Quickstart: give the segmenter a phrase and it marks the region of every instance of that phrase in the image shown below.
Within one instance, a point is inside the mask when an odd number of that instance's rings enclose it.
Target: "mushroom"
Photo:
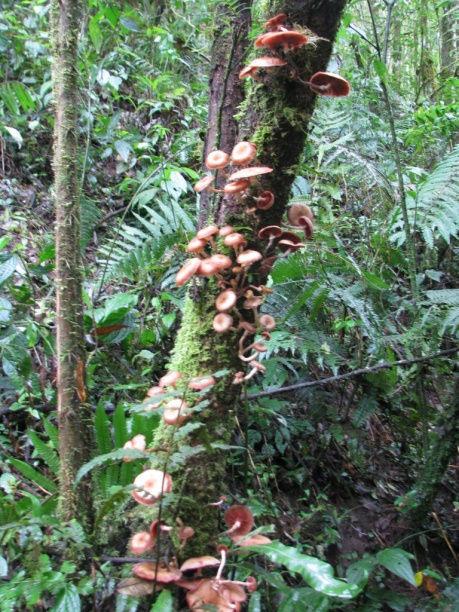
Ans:
[[[208,607],[212,607],[221,612],[240,612],[240,602],[246,601],[246,595],[242,587],[237,584],[233,585],[224,584],[224,582],[211,579],[203,579],[196,588],[192,588],[186,595],[186,600],[188,608],[197,612],[201,612]]]
[[[229,182],[236,181],[240,179],[249,179],[272,172],[273,170],[272,168],[264,166],[251,166],[253,167],[248,167],[237,171],[229,176],[228,179]]]
[[[313,235],[314,229],[313,223],[309,217],[304,216],[299,218],[299,223],[303,228],[305,235],[306,239],[311,239]]]
[[[124,444],[123,448],[126,449],[138,450],[143,452],[146,448],[146,439],[144,435],[138,434]],[[132,459],[126,457],[122,460],[129,463]]]
[[[256,205],[257,209],[262,210],[267,210],[271,208],[274,204],[275,198],[274,194],[270,191],[266,190],[261,192],[258,197],[255,198]]]
[[[190,539],[194,536],[195,532],[195,530],[190,526],[181,526],[179,530],[179,534],[178,534],[181,547],[184,547],[189,539]]]
[[[213,322],[213,326],[214,330],[218,333],[223,333],[231,329],[233,322],[233,318],[229,314],[225,313],[219,313],[214,317]]]
[[[299,202],[295,202],[288,208],[287,215],[290,224],[296,227],[303,225],[299,220],[303,217],[308,217],[312,222],[314,218],[311,208],[307,205]]]
[[[194,237],[188,244],[186,248],[186,252],[191,253],[200,253],[205,249],[207,242],[196,237]]]
[[[131,539],[128,545],[128,548],[131,553],[135,555],[141,555],[154,548],[155,540],[149,532],[143,531],[134,534]]]
[[[159,498],[163,494],[171,492],[172,488],[172,479],[170,475],[155,469],[149,469],[140,473],[135,479],[133,483],[134,487],[140,490],[133,490],[132,495],[137,502],[143,505],[153,505]]]
[[[209,261],[213,263],[218,267],[218,271],[224,270],[232,267],[233,263],[231,259],[231,258],[226,255],[217,253],[219,254],[217,254],[212,255],[209,259]]]
[[[262,254],[257,251],[253,250],[247,250],[240,253],[237,258],[237,262],[243,267],[249,267],[254,263],[262,259]]]
[[[186,572],[186,571],[202,569],[206,567],[214,567],[220,565],[220,561],[216,558],[211,556],[202,556],[188,559],[181,565],[180,570],[182,572]]]
[[[285,13],[280,13],[271,18],[264,23],[264,28],[269,31],[278,31],[280,26],[284,26],[285,23],[288,17]]]
[[[241,547],[247,547],[252,546],[265,545],[271,543],[272,541],[271,539],[261,534],[256,534],[247,538],[242,537],[238,538],[232,538],[235,544]]]
[[[218,273],[220,269],[219,265],[216,261],[211,258],[206,258],[208,259],[200,260],[201,264],[197,273],[201,276],[210,277]]]
[[[219,236],[223,238],[232,233],[234,233],[234,228],[230,225],[226,225],[222,227],[221,227],[219,231]]]
[[[191,379],[188,384],[188,388],[195,391],[201,391],[209,387],[213,386],[216,382],[214,376],[203,376]]]
[[[286,31],[282,31],[270,32],[259,37],[255,41],[255,47],[259,48],[263,47],[274,50],[280,48],[284,51],[294,50],[299,48],[308,42],[308,37],[303,33],[293,30],[288,30]]]
[[[250,181],[246,179],[242,179],[229,183],[224,186],[224,192],[230,195],[243,192],[247,190],[250,185]]]
[[[317,72],[311,76],[307,83],[311,89],[313,91],[317,94],[325,96],[338,97],[343,97],[349,95],[350,91],[350,83],[344,78],[333,73],[325,72]]]
[[[229,529],[225,532],[233,538],[243,536],[250,532],[254,525],[254,521],[253,514],[247,506],[239,505],[234,505],[227,509],[224,515],[224,520]]]
[[[249,163],[256,157],[257,151],[255,144],[247,141],[241,141],[235,145],[232,151],[231,156],[231,163],[234,165],[245,165]]]
[[[199,193],[203,191],[208,189],[208,188],[214,181],[214,176],[208,175],[207,175],[198,180],[198,181],[194,186],[194,190]]]
[[[267,250],[269,250],[274,241],[282,235],[283,231],[280,226],[272,225],[261,228],[258,232],[258,238],[263,240],[267,239],[268,241]]]
[[[242,79],[250,77],[254,77],[259,69],[267,69],[284,66],[288,63],[286,61],[279,58],[268,56],[263,56],[252,60],[250,64],[242,69],[239,74],[239,79]]]
[[[259,323],[265,330],[270,331],[274,330],[276,326],[276,324],[275,320],[272,316],[267,314],[264,314],[259,317]]]
[[[221,169],[227,166],[229,162],[229,155],[221,150],[217,150],[208,154],[205,163],[206,167],[210,170],[216,170]]]
[[[217,296],[215,303],[216,309],[220,312],[225,312],[231,310],[235,306],[237,299],[236,293],[231,289],[227,289]]]
[[[196,237],[201,240],[206,241],[211,241],[214,235],[218,234],[219,230],[217,226],[213,225],[210,225],[203,228],[197,232]]]
[[[179,580],[182,576],[181,570],[169,565],[161,565],[154,562],[143,562],[134,565],[132,569],[134,575],[144,580],[155,581],[159,583],[170,583]]]
[[[161,388],[169,387],[170,386],[175,387],[177,382],[181,377],[182,376],[180,372],[176,371],[170,371],[162,377],[160,379],[158,382],[158,386]]]
[[[246,241],[243,235],[237,232],[235,232],[228,235],[224,238],[224,245],[235,249],[236,250],[245,245]]]
[[[170,425],[175,425],[179,426],[183,424],[190,416],[189,408],[187,402],[179,398],[174,398],[167,403],[164,410],[163,415],[163,420],[165,424]]]
[[[201,263],[201,258],[191,258],[185,262],[185,264],[181,267],[176,276],[176,286],[182,286],[193,276],[197,273],[200,267]]]

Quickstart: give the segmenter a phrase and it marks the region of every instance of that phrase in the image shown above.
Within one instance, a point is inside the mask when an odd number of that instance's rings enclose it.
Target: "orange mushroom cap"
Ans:
[[[128,548],[131,553],[135,555],[141,555],[152,549],[155,543],[154,539],[149,532],[143,531],[134,534],[130,540]]]
[[[219,230],[217,226],[213,225],[210,225],[203,228],[197,232],[196,236],[198,239],[206,241],[211,239],[214,235],[218,234]]]
[[[232,538],[235,543],[239,546],[244,547],[264,545],[271,543],[272,541],[271,539],[261,534],[256,534],[247,538],[242,537],[238,538]]]
[[[299,202],[295,202],[288,208],[287,215],[288,219],[290,223],[295,226],[303,225],[298,221],[302,217],[308,217],[312,222],[314,218],[311,208],[307,205]]]
[[[243,267],[247,267],[258,261],[262,259],[262,254],[257,251],[253,250],[247,250],[240,253],[237,258],[237,262]]]
[[[159,565],[153,562],[143,562],[134,565],[132,569],[135,576],[142,579],[152,581],[156,580],[159,583],[170,583],[179,580],[182,576],[181,570],[169,566]]]
[[[266,190],[261,192],[257,198],[255,198],[256,202],[257,209],[263,210],[267,210],[271,208],[274,204],[275,198],[274,194],[270,191]]]
[[[220,561],[214,557],[210,556],[202,556],[188,559],[181,565],[180,570],[182,572],[199,569],[206,567],[214,567],[219,565]]]
[[[268,226],[261,228],[258,232],[258,237],[261,239],[269,239],[276,238],[282,235],[283,231],[280,226],[271,225],[273,226]]]
[[[227,331],[232,327],[233,323],[233,318],[228,314],[223,312],[216,315],[213,320],[213,326],[214,330],[218,333],[223,333]]]
[[[253,514],[247,506],[239,505],[234,505],[227,509],[224,515],[224,521],[228,527],[228,531],[232,538],[239,537],[247,534],[252,530],[254,523]]]
[[[305,217],[300,217],[298,221],[300,226],[304,229],[305,236],[308,239],[312,238],[314,231],[314,227],[313,223],[309,217],[303,216]]]
[[[175,387],[177,382],[182,376],[180,372],[176,371],[169,371],[168,373],[161,377],[159,381],[158,382],[158,386],[162,388],[171,386]]]
[[[205,190],[213,183],[215,178],[214,176],[207,175],[198,180],[198,181],[194,186],[194,190],[199,193]]]
[[[196,237],[195,237],[191,239],[186,248],[186,252],[191,253],[198,253],[203,251],[206,245],[206,241],[200,239]]]
[[[190,411],[187,402],[186,402],[180,398],[174,398],[167,403],[164,410],[163,415],[163,420],[165,424],[170,425],[175,425],[179,426],[186,422],[190,416]]]
[[[208,154],[205,164],[209,170],[221,169],[228,165],[229,161],[229,155],[221,150],[217,150]]]
[[[222,270],[226,269],[231,268],[233,262],[232,262],[231,258],[226,255],[218,253],[213,255],[208,259],[212,262],[216,264],[218,268],[219,271]]]
[[[351,87],[349,82],[344,78],[331,72],[317,72],[309,78],[309,87],[316,93],[320,95],[336,97],[343,97],[349,95]]]
[[[284,25],[288,17],[285,13],[280,13],[271,18],[264,23],[264,28],[269,31],[277,31],[279,27],[280,26]]]
[[[210,376],[203,376],[194,378],[189,381],[188,386],[191,390],[201,391],[209,387],[215,385],[216,381],[214,377],[209,375]]]
[[[206,259],[202,260],[197,273],[201,276],[210,277],[214,275],[220,271],[220,264],[211,258]]]
[[[229,247],[236,248],[242,246],[246,244],[246,241],[243,235],[237,232],[235,232],[228,235],[224,238],[224,244]]]
[[[256,177],[265,174],[270,173],[274,170],[270,167],[258,166],[254,166],[239,170],[229,176],[228,179],[229,182],[236,181],[240,179],[247,179]]]
[[[230,194],[241,193],[247,190],[250,185],[250,181],[247,179],[241,179],[226,184],[223,189],[225,193]]]
[[[216,309],[220,312],[225,312],[230,310],[236,305],[237,297],[235,291],[231,289],[227,289],[217,296],[215,303]]]
[[[266,69],[284,66],[288,63],[286,61],[279,58],[268,56],[263,56],[252,60],[249,65],[241,70],[239,74],[239,78],[242,79],[255,75],[253,74],[260,69]]]
[[[141,490],[133,490],[132,495],[137,502],[143,505],[153,505],[162,494],[171,492],[172,488],[172,479],[170,475],[155,469],[149,469],[140,473],[135,479],[133,483],[134,487]]]
[[[200,267],[201,263],[201,259],[197,258],[191,258],[185,262],[185,264],[181,267],[176,276],[176,286],[182,286],[195,275],[198,271]]]
[[[234,232],[234,228],[233,227],[229,225],[224,225],[226,226],[221,227],[219,231],[219,236],[224,238],[225,237],[230,234]]]
[[[264,314],[259,317],[259,322],[262,327],[268,331],[271,331],[275,329],[276,325],[275,319],[270,315],[266,314]]]
[[[281,48],[286,51],[296,49],[304,45],[308,42],[308,37],[303,33],[293,30],[289,30],[287,31],[280,31],[270,32],[259,37],[255,42],[255,47],[264,47],[270,49],[274,49]]]
[[[231,156],[231,161],[233,165],[244,165],[251,162],[255,158],[257,153],[257,149],[255,144],[247,141],[241,141],[235,145],[232,151]]]

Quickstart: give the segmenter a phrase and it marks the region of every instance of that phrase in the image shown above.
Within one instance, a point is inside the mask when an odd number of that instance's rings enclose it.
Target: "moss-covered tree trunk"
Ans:
[[[54,156],[56,227],[56,298],[57,330],[56,345],[58,366],[57,377],[60,470],[60,511],[64,519],[88,520],[91,513],[91,492],[88,482],[75,489],[73,485],[76,473],[83,463],[89,460],[91,447],[91,410],[86,402],[82,286],[82,275],[80,255],[80,227],[77,126],[79,105],[77,63],[77,49],[79,28],[82,18],[82,6],[78,0],[53,0],[51,8],[51,28],[53,59],[53,80],[55,111]]]
[[[258,148],[258,160],[274,169],[268,179],[262,181],[263,188],[272,190],[276,195],[275,206],[258,217],[243,215],[243,208],[231,198],[206,199],[202,219],[220,224],[231,223],[244,227],[244,234],[249,241],[249,248],[257,247],[256,231],[258,226],[279,224],[287,203],[290,190],[303,150],[306,136],[316,97],[298,78],[306,81],[315,71],[326,69],[345,0],[304,0],[298,1],[270,2],[260,20],[264,20],[280,12],[286,12],[292,23],[313,31],[319,38],[314,44],[291,54],[289,70],[265,77],[263,81],[246,84],[245,99],[239,109],[237,73],[241,67],[233,60],[244,55],[234,51],[233,25],[227,25],[224,35],[219,35],[217,43],[218,54],[213,59],[225,57],[225,65],[233,61],[232,71],[214,65],[211,87],[211,110],[206,150],[210,150],[216,141],[225,152],[230,152],[235,136],[233,117],[237,112],[239,119],[238,138],[255,142]],[[180,451],[185,448],[201,446],[206,450],[175,466],[173,456],[166,466],[174,479],[174,490],[180,497],[177,515],[197,533],[187,546],[187,555],[212,551],[221,527],[219,509],[207,506],[222,495],[237,494],[229,490],[224,478],[226,452],[211,446],[219,442],[228,443],[234,430],[240,387],[231,384],[234,372],[241,369],[237,354],[238,333],[217,335],[212,328],[212,320],[215,314],[214,300],[218,290],[211,281],[206,281],[190,291],[169,368],[181,371],[185,379],[227,368],[232,372],[212,388],[209,407],[198,415],[201,425],[183,439],[182,428],[173,433],[171,427],[161,426],[153,445]],[[154,458],[155,467],[164,467],[165,455],[161,453]],[[265,278],[260,274],[251,280],[256,284],[264,282]],[[213,100],[220,97],[220,103],[212,111]],[[238,44],[243,45],[243,40],[238,36]],[[225,113],[223,119],[219,120],[221,112]],[[227,86],[221,91],[222,82]]]

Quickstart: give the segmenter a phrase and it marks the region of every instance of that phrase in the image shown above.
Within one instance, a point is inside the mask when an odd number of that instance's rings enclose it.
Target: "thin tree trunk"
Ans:
[[[185,379],[227,368],[230,372],[212,390],[210,406],[198,415],[202,425],[184,439],[180,428],[174,434],[171,427],[160,426],[154,442],[154,447],[167,448],[175,452],[168,461],[164,453],[154,458],[155,467],[167,468],[174,480],[174,489],[180,496],[176,513],[184,523],[193,527],[196,533],[187,545],[185,554],[192,555],[212,550],[219,532],[221,511],[207,504],[218,501],[220,495],[229,495],[230,501],[237,492],[229,491],[224,479],[226,451],[218,450],[215,443],[229,443],[235,424],[240,388],[231,383],[235,371],[242,368],[237,357],[239,335],[235,333],[217,335],[213,330],[212,321],[215,314],[214,300],[219,289],[213,281],[207,281],[198,292],[191,292],[185,307],[171,362],[171,369],[180,371]],[[297,76],[306,81],[313,72],[326,69],[345,0],[312,0],[271,2],[263,19],[285,11],[293,23],[308,28],[325,39],[291,55],[291,66],[278,76],[267,76],[263,83],[248,82],[246,99],[238,110],[233,90],[227,87],[225,92],[226,98],[220,106],[229,118],[239,110],[240,120],[239,137],[257,143],[258,161],[275,169],[268,180],[263,181],[263,188],[272,190],[276,195],[276,206],[261,214],[260,218],[246,215],[243,207],[232,198],[219,199],[212,208],[212,221],[220,225],[228,223],[243,227],[251,249],[258,246],[256,231],[259,225],[278,224],[284,212],[297,165],[300,161],[316,97],[307,86],[298,82]],[[220,146],[229,153],[234,139],[234,122],[221,122]],[[227,64],[234,56],[228,56],[233,41],[230,24],[226,37],[219,37],[218,44],[226,47]],[[177,465],[184,448],[201,446],[205,450]],[[213,135],[218,128],[213,123],[209,128],[208,147],[218,139]],[[264,283],[264,275],[253,275],[253,284]],[[214,79],[223,71],[214,69]],[[238,72],[241,66],[234,65],[234,71]],[[219,89],[212,83],[211,92]],[[209,218],[209,208],[204,217]]]
[[[76,472],[90,457],[91,443],[91,409],[86,403],[82,286],[82,274],[80,256],[80,224],[78,166],[78,144],[77,127],[79,100],[78,95],[77,54],[78,33],[82,15],[82,8],[79,0],[53,0],[51,10],[51,29],[53,53],[53,79],[55,106],[54,156],[56,224],[56,295],[57,329],[56,347],[58,364],[57,377],[60,470],[60,512],[64,519],[88,520],[91,513],[91,493],[89,483],[81,484],[76,490],[73,486]]]
[[[444,78],[455,76],[459,59],[458,54],[458,34],[459,12],[459,4],[458,0],[451,0],[443,4],[440,25],[441,42],[440,51],[441,73]]]

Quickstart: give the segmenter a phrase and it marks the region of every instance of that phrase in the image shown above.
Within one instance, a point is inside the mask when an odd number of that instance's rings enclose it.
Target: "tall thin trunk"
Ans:
[[[456,75],[459,57],[458,38],[459,8],[459,4],[458,0],[450,0],[447,2],[443,3],[440,25],[441,42],[440,51],[441,72],[444,79]]]
[[[302,155],[306,136],[316,97],[297,77],[306,80],[313,73],[327,66],[345,0],[290,0],[271,2],[263,19],[284,11],[293,23],[310,29],[321,38],[315,44],[291,55],[291,67],[277,76],[267,76],[265,81],[246,83],[246,97],[239,110],[235,104],[234,92],[227,88],[221,108],[225,109],[228,117],[240,111],[239,137],[257,143],[259,162],[273,167],[274,171],[263,183],[263,188],[272,190],[276,195],[275,206],[258,217],[248,216],[234,198],[223,198],[214,203],[212,220],[220,225],[230,223],[243,227],[250,246],[257,248],[256,230],[259,225],[278,224],[284,212],[297,165]],[[179,429],[174,436],[170,427],[161,426],[154,442],[155,447],[179,450],[187,446],[203,445],[206,450],[190,458],[174,469],[174,456],[167,462],[164,455],[158,455],[154,461],[155,467],[167,467],[172,474],[180,502],[177,512],[182,521],[195,529],[196,533],[187,546],[186,554],[199,554],[212,549],[219,531],[220,510],[208,506],[222,495],[234,494],[224,481],[226,453],[213,446],[217,443],[228,443],[234,430],[238,407],[239,387],[231,383],[235,371],[241,369],[237,356],[239,335],[235,333],[217,335],[213,330],[212,321],[215,314],[214,300],[218,290],[216,283],[207,281],[198,292],[191,292],[185,307],[171,362],[171,368],[181,371],[185,379],[227,368],[231,372],[213,387],[210,406],[197,416],[202,425],[183,440]],[[221,123],[220,147],[229,152],[235,135],[226,133],[227,128],[233,130],[233,123]],[[218,44],[226,46],[227,54],[232,44],[231,25],[226,38],[220,38]],[[253,284],[264,283],[265,277],[261,274],[252,277]],[[211,125],[209,141],[214,142],[215,125]],[[233,67],[236,73],[241,66]]]
[[[56,345],[58,366],[57,377],[60,470],[60,512],[64,519],[88,520],[91,513],[91,493],[88,481],[74,489],[73,484],[77,470],[90,458],[91,442],[91,410],[86,402],[82,286],[82,273],[80,255],[80,224],[78,162],[78,132],[77,127],[79,102],[78,91],[77,56],[78,33],[82,15],[82,8],[79,0],[53,0],[51,10],[51,28],[53,55],[53,78],[55,110],[54,156],[56,225],[56,295],[57,329]]]

